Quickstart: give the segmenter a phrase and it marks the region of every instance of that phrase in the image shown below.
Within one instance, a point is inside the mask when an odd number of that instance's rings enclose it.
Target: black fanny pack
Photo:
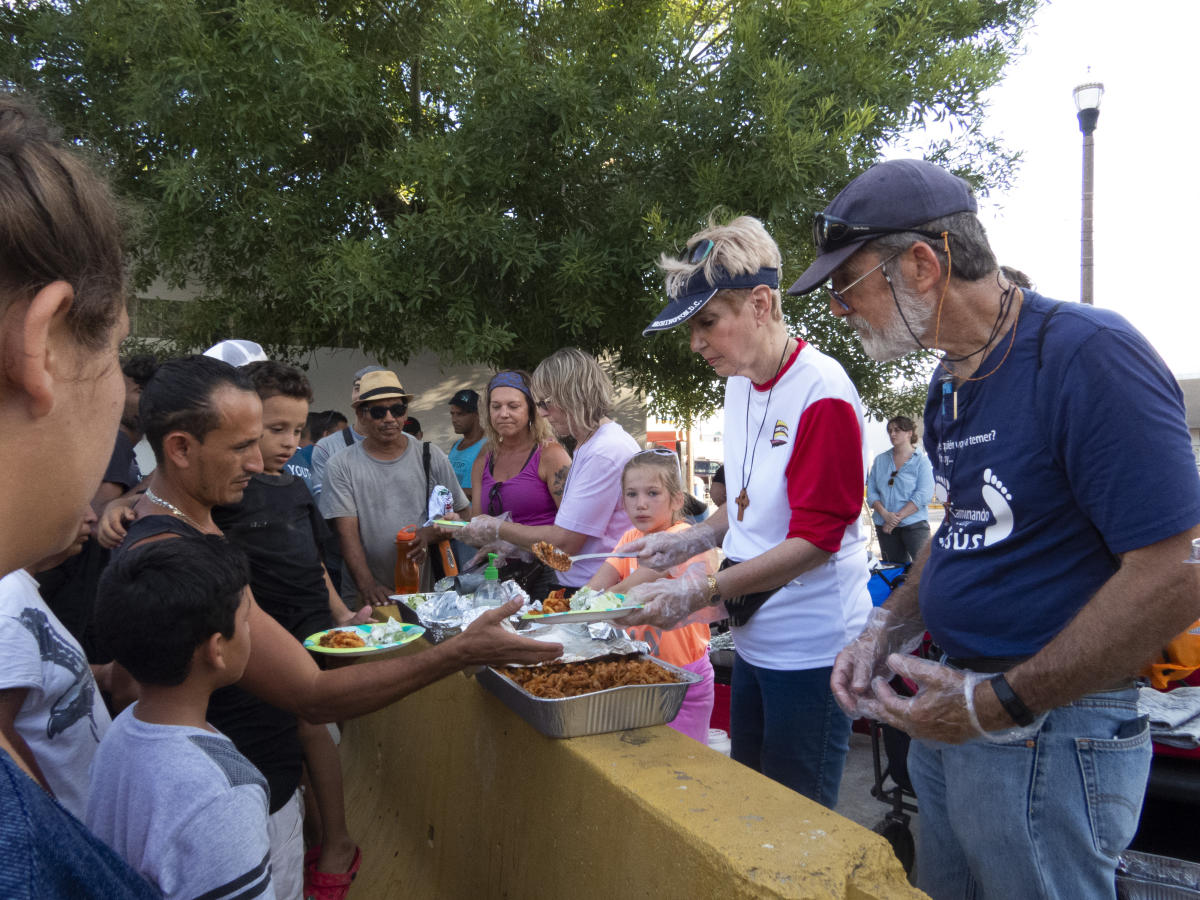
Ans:
[[[780,589],[778,588],[768,590],[723,598],[725,606],[729,613],[729,620],[732,625],[739,626],[744,626],[758,609]],[[723,570],[738,563],[736,561],[726,558],[719,568]]]

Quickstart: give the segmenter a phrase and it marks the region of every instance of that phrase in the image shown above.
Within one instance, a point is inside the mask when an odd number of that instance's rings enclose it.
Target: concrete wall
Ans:
[[[884,839],[665,727],[562,740],[545,739],[472,680],[456,674],[376,714],[346,724],[341,749],[346,778],[346,803],[351,833],[363,848],[363,863],[352,893],[357,900],[414,900],[418,898],[750,898],[918,898]]]

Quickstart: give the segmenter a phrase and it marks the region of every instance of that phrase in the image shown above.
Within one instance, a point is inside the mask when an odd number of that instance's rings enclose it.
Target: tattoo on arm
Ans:
[[[568,473],[571,465],[569,464],[563,466],[554,473],[551,479],[550,492],[557,500],[561,501],[563,494]]]

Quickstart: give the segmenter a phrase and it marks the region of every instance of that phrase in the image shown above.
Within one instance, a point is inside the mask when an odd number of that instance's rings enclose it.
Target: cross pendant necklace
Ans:
[[[737,521],[743,521],[745,510],[750,504],[750,499],[748,495],[748,483],[752,474],[757,448],[765,422],[769,414],[771,397],[785,358],[791,338],[786,336],[783,348],[775,374],[765,402],[763,414],[753,444],[749,446],[750,451],[749,472],[746,466],[746,448],[744,444],[742,463],[742,480],[741,490],[734,502],[738,507]],[[750,401],[752,396],[753,386],[753,381],[749,378],[746,405],[745,442],[749,441],[748,429]]]

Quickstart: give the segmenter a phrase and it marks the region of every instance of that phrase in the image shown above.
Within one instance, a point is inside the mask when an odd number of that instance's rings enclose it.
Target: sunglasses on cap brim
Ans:
[[[815,214],[813,222],[813,239],[815,247],[822,253],[834,251],[851,244],[887,234],[913,233],[932,238],[943,237],[943,233],[912,227],[894,227],[850,222],[823,212]]]

